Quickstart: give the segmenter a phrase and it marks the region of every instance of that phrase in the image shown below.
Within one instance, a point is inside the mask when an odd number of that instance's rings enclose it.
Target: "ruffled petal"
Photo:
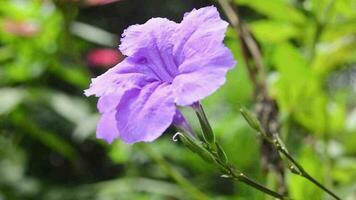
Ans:
[[[124,94],[117,108],[117,112],[116,117],[118,129],[120,133],[120,138],[127,143],[133,143],[142,141],[147,142],[153,141],[161,135],[171,124],[176,111],[176,109],[172,95],[170,85],[159,82],[155,82],[145,86],[142,90],[136,89],[131,90]]]
[[[116,108],[122,96],[126,90],[117,90],[116,92],[101,96],[98,101],[97,106],[98,109],[100,113],[103,113],[110,112]]]
[[[119,132],[117,126],[116,115],[116,111],[114,110],[109,111],[111,112],[106,112],[103,114],[102,115],[98,123],[97,128],[96,137],[100,139],[104,139],[106,142],[111,143],[112,143],[113,140],[119,137]]]
[[[185,14],[183,19],[179,26],[177,31],[173,38],[175,42],[174,50],[173,50],[176,62],[179,65],[185,61],[183,60],[189,59],[197,54],[203,54],[207,51],[210,51],[210,48],[214,48],[220,45],[223,41],[228,24],[227,22],[221,19],[217,10],[214,6],[209,6],[197,10],[195,9],[190,12]]]
[[[109,70],[105,73],[98,77],[93,79],[89,89],[85,90],[85,93],[87,96],[92,95],[99,97],[97,106],[101,116],[97,126],[97,138],[103,139],[109,143],[111,143],[114,139],[119,138],[119,132],[117,126],[116,114],[117,110],[116,109],[122,97],[126,92],[135,88],[139,89],[143,87],[148,83],[155,81],[139,67],[136,67],[134,61],[132,63],[130,59],[126,59],[113,68]]]
[[[234,67],[235,61],[230,51],[222,45],[218,46],[206,55],[209,55],[209,59],[203,57],[195,56],[193,59],[185,60],[179,69],[179,75],[173,80],[172,85],[176,105],[185,106],[190,105],[210,95],[217,90],[220,86],[224,84],[226,78],[225,77],[228,70]]]
[[[164,18],[153,18],[141,25],[134,25],[125,30],[122,36],[120,50],[125,55],[129,56],[138,65],[145,69],[146,73],[149,73],[159,80],[167,82],[171,82],[177,71],[177,66],[172,55],[173,47],[172,35],[175,33],[178,25],[176,23]]]
[[[108,94],[115,93],[121,90],[124,91],[134,88],[140,88],[149,82],[151,82],[156,79],[147,73],[145,73],[144,69],[137,66],[135,62],[128,58],[109,70],[103,74],[97,77],[92,79],[89,89],[85,90],[84,93],[87,96],[96,95],[94,96],[100,97]]]
[[[170,41],[170,36],[175,32],[177,25],[176,23],[165,18],[152,18],[143,24],[132,25],[127,28],[122,35],[121,42],[119,46],[120,51],[126,56],[130,56],[134,55],[137,51],[141,49],[151,45],[153,39],[158,39],[160,43],[164,44],[165,42]]]

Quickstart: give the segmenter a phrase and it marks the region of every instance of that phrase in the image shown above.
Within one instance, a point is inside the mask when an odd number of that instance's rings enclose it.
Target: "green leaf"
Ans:
[[[63,80],[76,86],[77,86],[82,89],[86,88],[89,84],[90,81],[88,72],[83,68],[81,68],[78,66],[57,66],[51,69],[55,74],[57,76]]]
[[[97,124],[97,123],[99,120],[99,114],[95,113],[96,114],[91,114],[81,119],[76,122],[76,126],[73,132],[73,139],[77,140],[78,141],[82,141],[86,139],[90,136],[96,132]]]
[[[68,120],[76,124],[81,122],[82,120],[87,118],[91,113],[90,111],[90,107],[88,103],[85,99],[77,97],[70,96],[63,93],[55,92],[48,94],[48,102],[53,109],[59,114]]]
[[[355,47],[356,43],[356,38],[353,36],[346,36],[332,42],[324,43],[320,44],[317,49],[317,53],[313,63],[312,64],[313,69],[321,76],[326,76],[330,71],[334,70],[338,67],[341,67],[346,64],[350,64],[356,61],[356,51]]]
[[[24,133],[27,134],[35,139],[36,139],[44,145],[55,151],[64,157],[70,160],[73,160],[76,156],[76,151],[74,147],[69,143],[50,130],[46,130],[37,125],[35,122],[26,117],[26,114],[22,112],[18,111],[18,112],[14,113],[12,117],[12,121],[16,124],[17,124],[19,129]]]
[[[109,154],[110,158],[116,163],[125,163],[130,157],[131,146],[122,142],[123,141],[115,141],[114,143],[110,145]]]
[[[10,112],[15,108],[23,101],[25,96],[25,92],[23,89],[13,88],[1,88],[0,91],[0,115],[5,114]]]
[[[281,21],[265,20],[258,20],[260,21],[256,21],[249,23],[251,29],[255,36],[256,36],[257,40],[266,43],[276,43],[288,40],[289,39],[297,37],[300,33],[300,30],[294,25],[290,23]]]
[[[326,96],[321,88],[319,79],[307,65],[306,61],[295,47],[287,43],[278,45],[275,51],[273,60],[278,72],[275,81],[272,86],[272,95],[276,97],[278,103],[282,111],[287,113],[291,113],[300,124],[316,133],[325,133],[327,125],[326,122],[327,115],[326,108],[328,101]]]
[[[239,5],[247,6],[268,17],[272,19],[276,19],[286,21],[302,24],[306,21],[306,18],[302,12],[300,11],[295,7],[282,0],[235,0],[235,2]]]
[[[335,40],[340,39],[346,36],[353,36],[356,31],[356,21],[355,19],[351,19],[349,20],[345,20],[339,21],[332,23],[328,23],[325,27],[322,33],[321,38],[320,40],[323,42],[332,42]]]

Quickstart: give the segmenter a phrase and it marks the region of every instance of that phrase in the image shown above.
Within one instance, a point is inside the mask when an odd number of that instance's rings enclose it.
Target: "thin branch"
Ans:
[[[277,149],[293,164],[298,170],[298,172],[292,171],[294,173],[303,177],[307,179],[326,192],[332,196],[337,200],[341,200],[341,198],[339,197],[333,192],[327,188],[310,175],[288,152],[284,147],[281,147],[281,144],[278,144]]]
[[[262,185],[256,182],[242,173],[237,171],[234,166],[226,161],[228,160],[225,153],[218,154],[218,150],[224,152],[220,144],[215,141],[213,144],[209,141],[205,140],[204,144],[204,148],[197,144],[195,144],[193,140],[189,144],[189,146],[195,146],[195,148],[190,148],[192,149],[205,160],[210,160],[205,157],[214,158],[212,163],[216,165],[216,167],[220,169],[224,175],[233,179],[244,183],[264,193],[279,199],[289,199],[289,198]],[[212,131],[211,126],[200,103],[193,107],[196,112],[198,118],[204,135],[210,134],[215,135]],[[202,154],[207,150],[211,155],[205,156],[206,153]],[[199,120],[203,118],[205,120]],[[207,130],[210,133],[206,133]],[[208,127],[210,128],[203,128]]]

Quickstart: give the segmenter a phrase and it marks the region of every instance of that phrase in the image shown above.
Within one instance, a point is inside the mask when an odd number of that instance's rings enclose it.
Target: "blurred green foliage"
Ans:
[[[244,185],[221,178],[217,170],[207,164],[180,144],[172,141],[173,129],[169,129],[159,140],[149,144],[127,145],[119,141],[109,145],[95,138],[95,129],[98,116],[95,106],[96,99],[83,97],[82,91],[87,87],[91,78],[102,73],[106,69],[90,68],[86,61],[86,55],[92,48],[100,48],[112,41],[112,48],[119,42],[114,40],[129,24],[142,23],[151,17],[158,16],[180,19],[183,13],[193,8],[217,3],[213,1],[172,1],[168,4],[162,0],[153,1],[123,0],[103,6],[86,6],[85,2],[37,0],[1,0],[0,8],[0,199],[44,199],[48,200],[111,199],[219,199],[223,200],[264,199],[270,198]],[[263,63],[267,66],[268,86],[271,94],[278,102],[282,137],[291,151],[310,173],[345,199],[349,200],[356,199],[356,0],[234,0],[239,7],[243,21],[247,24],[258,41],[263,53]],[[238,61],[237,67],[229,73],[226,84],[216,93],[203,101],[213,128],[231,161],[248,175],[271,188],[275,187],[273,175],[266,175],[261,171],[260,150],[258,139],[239,113],[240,106],[253,106],[253,86],[249,79],[234,30],[228,29],[226,43]],[[286,172],[290,196],[294,199],[330,199],[310,182]],[[185,108],[184,113],[197,131],[199,126],[193,112]]]

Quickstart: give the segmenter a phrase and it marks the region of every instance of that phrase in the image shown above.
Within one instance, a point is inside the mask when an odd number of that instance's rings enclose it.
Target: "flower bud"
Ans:
[[[188,136],[182,135],[184,134],[179,134],[179,138],[183,144],[189,148],[192,151],[200,155],[205,161],[210,162],[210,163],[215,161],[212,155],[204,148],[193,139],[192,139]]]
[[[257,131],[261,132],[261,126],[257,118],[249,111],[242,108],[241,107],[240,111],[243,116],[250,126],[252,128],[256,130]]]
[[[216,142],[215,144],[217,148],[217,152],[219,157],[224,163],[228,163],[228,160],[226,154],[223,149],[221,145]]]
[[[206,142],[212,146],[214,146],[215,140],[215,136],[208,120],[204,111],[202,107],[199,103],[196,103],[193,107],[196,112],[198,118],[202,129],[203,135],[203,137]]]

